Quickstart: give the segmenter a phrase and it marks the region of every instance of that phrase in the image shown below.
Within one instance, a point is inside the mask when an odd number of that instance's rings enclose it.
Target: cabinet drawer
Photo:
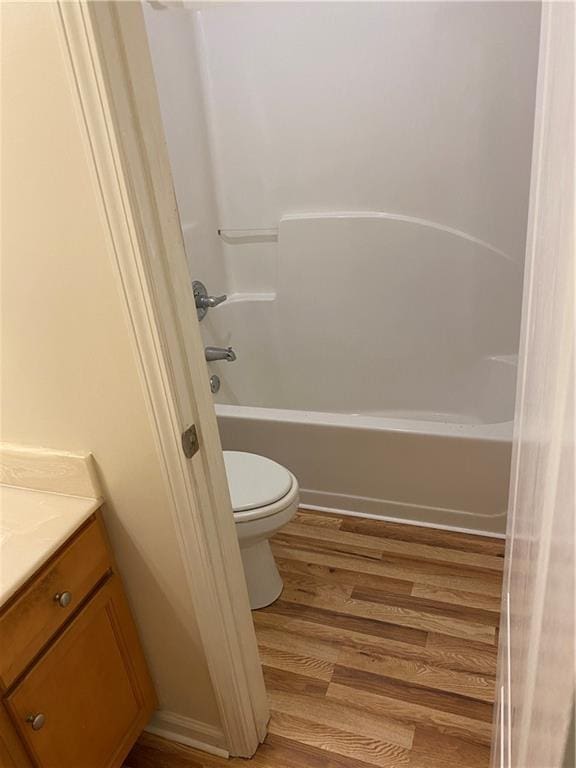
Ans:
[[[111,567],[104,533],[99,519],[95,518],[72,539],[33,579],[28,586],[0,615],[0,636],[1,640],[0,667],[0,682],[4,689],[8,688],[52,636],[69,618],[80,603],[84,599]],[[65,592],[70,594],[59,603],[57,597]]]

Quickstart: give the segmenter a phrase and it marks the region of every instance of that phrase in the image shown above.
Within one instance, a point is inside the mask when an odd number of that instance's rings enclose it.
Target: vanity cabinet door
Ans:
[[[5,700],[10,714],[35,763],[42,768],[110,768],[119,766],[152,713],[155,703],[155,697],[133,622],[118,577],[112,576]]]
[[[75,610],[111,569],[111,562],[106,543],[105,533],[101,519],[94,519],[67,542],[60,553],[36,574],[27,588],[5,609],[0,612],[0,682],[5,689],[9,688],[34,657],[38,654],[51,638],[68,620]],[[59,593],[67,594],[70,602],[63,604],[58,602]]]

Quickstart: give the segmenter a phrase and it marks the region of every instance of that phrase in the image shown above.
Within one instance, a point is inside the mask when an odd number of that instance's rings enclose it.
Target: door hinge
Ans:
[[[193,424],[184,431],[181,436],[181,441],[184,454],[187,458],[191,458],[196,454],[199,449],[199,441],[197,431],[195,425]]]

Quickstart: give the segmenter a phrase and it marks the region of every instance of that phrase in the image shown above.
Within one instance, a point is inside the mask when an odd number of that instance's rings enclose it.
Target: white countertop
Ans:
[[[101,499],[80,497],[0,485],[0,607],[6,602],[74,532],[102,503]]]

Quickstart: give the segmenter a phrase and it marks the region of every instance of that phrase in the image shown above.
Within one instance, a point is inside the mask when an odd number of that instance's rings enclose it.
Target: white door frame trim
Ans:
[[[58,2],[58,12],[87,137],[119,279],[165,475],[173,503],[173,517],[186,572],[187,584],[220,714],[223,738],[220,746],[232,755],[251,756],[265,736],[269,712],[233,519],[217,427],[191,289],[141,11],[138,3]],[[182,430],[194,422],[200,438],[201,450],[190,460],[185,459],[180,446]]]
[[[576,542],[574,538],[574,476],[575,330],[575,259],[574,240],[576,184],[574,169],[576,146],[574,139],[576,36],[576,4],[572,2],[542,2],[541,26],[521,332],[514,435],[497,677],[498,708],[495,713],[491,768],[513,768],[517,766],[561,766],[573,717],[575,653],[574,638],[574,573]]]

